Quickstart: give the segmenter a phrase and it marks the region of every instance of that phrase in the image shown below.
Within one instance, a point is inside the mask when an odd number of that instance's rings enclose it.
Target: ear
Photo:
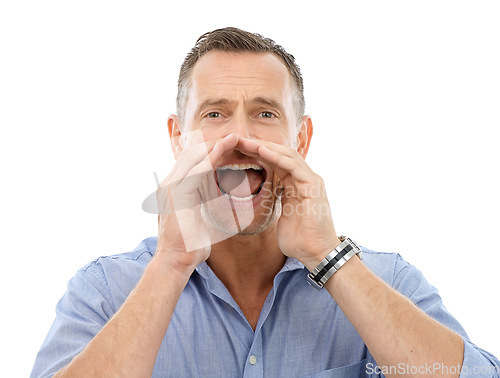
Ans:
[[[311,140],[313,133],[313,126],[312,122],[311,117],[306,115],[302,119],[299,131],[297,135],[297,150],[300,155],[305,159],[307,155]]]
[[[173,154],[176,160],[177,160],[179,156],[183,149],[183,144],[181,127],[179,119],[177,115],[171,114],[168,118],[168,130]]]

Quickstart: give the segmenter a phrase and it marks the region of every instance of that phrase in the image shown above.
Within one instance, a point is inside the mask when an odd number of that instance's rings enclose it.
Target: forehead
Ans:
[[[236,97],[239,95],[250,96],[274,97],[279,101],[285,102],[291,98],[292,84],[291,75],[285,65],[279,57],[273,53],[267,52],[263,53],[257,52],[229,52],[211,51],[199,59],[192,72],[188,98],[195,100],[202,101],[209,97]]]

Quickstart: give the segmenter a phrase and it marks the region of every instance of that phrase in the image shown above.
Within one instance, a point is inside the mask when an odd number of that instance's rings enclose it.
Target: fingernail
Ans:
[[[240,139],[244,139],[244,140],[254,144],[258,144],[257,143],[255,140],[248,138],[242,138]]]

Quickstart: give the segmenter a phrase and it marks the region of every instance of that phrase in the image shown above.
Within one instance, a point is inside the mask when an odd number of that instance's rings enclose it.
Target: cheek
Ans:
[[[199,134],[196,139],[197,143],[201,143],[205,142],[222,138],[226,136],[228,134],[224,134],[221,130],[202,128],[196,128],[192,130],[191,129],[191,133],[195,132],[199,133]]]
[[[295,148],[295,136],[291,134],[289,129],[284,127],[278,129],[261,131],[255,138],[268,141],[278,144],[290,147]]]

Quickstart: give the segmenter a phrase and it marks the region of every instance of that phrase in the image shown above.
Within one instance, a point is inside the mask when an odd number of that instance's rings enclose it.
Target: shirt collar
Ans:
[[[278,273],[277,275],[283,272],[296,270],[305,268],[303,264],[294,258],[287,257],[285,263]],[[213,272],[206,262],[206,260],[198,265],[195,269],[199,275],[205,279],[209,279],[210,273],[214,274]]]

